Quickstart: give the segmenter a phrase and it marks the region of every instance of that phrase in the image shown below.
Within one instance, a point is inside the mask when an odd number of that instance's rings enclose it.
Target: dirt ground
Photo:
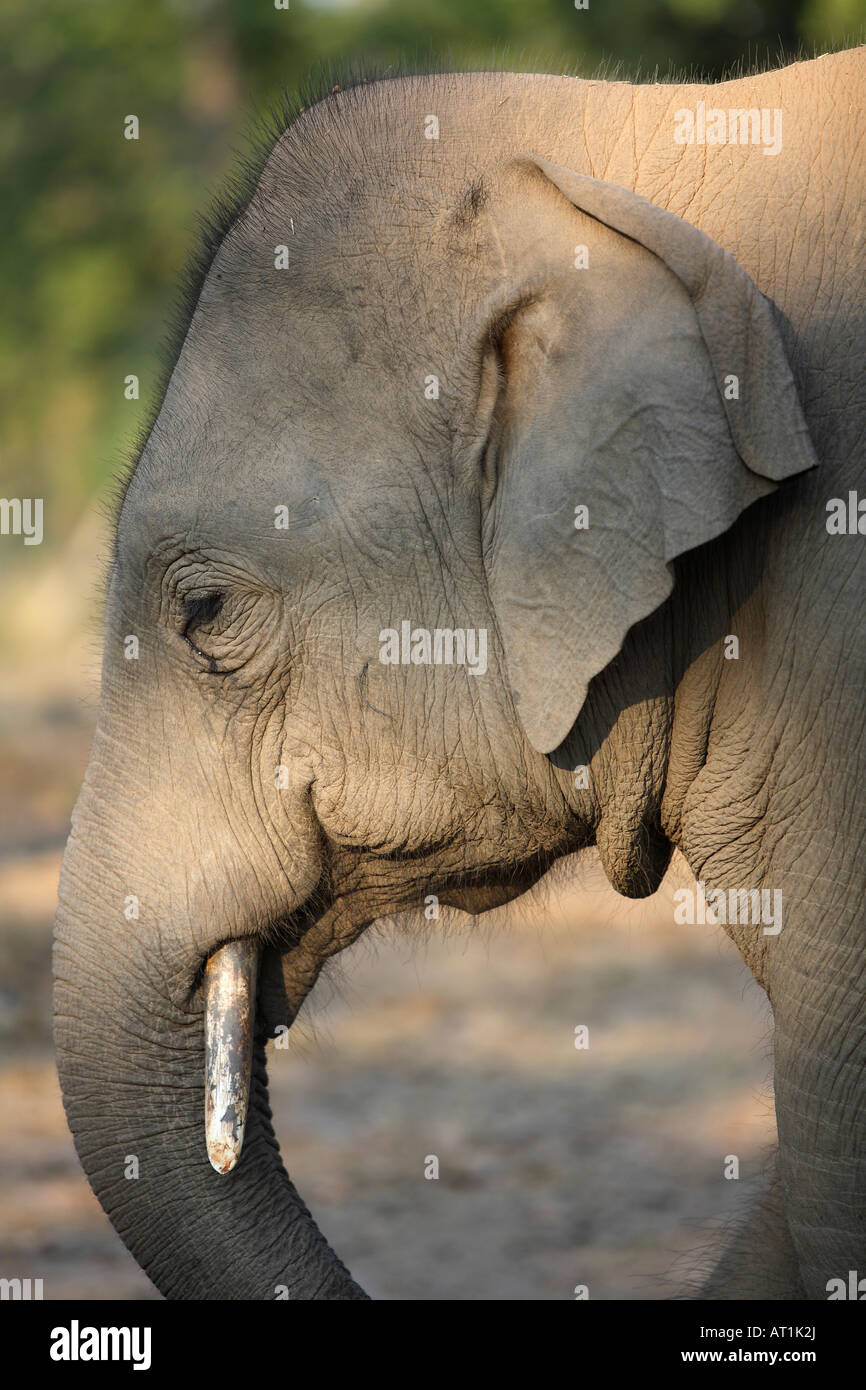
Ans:
[[[674,926],[671,887],[689,877],[678,861],[655,898],[632,905],[610,891],[592,857],[585,864],[560,866],[539,892],[479,921],[446,912],[423,941],[395,928],[378,929],[346,953],[316,990],[285,1051],[272,1049],[270,1065],[277,1132],[293,1179],[355,1277],[378,1299],[573,1299],[576,1285],[587,1285],[591,1299],[669,1298],[688,1293],[727,1225],[753,1202],[775,1132],[770,1085],[770,1025],[767,1004],[720,928]],[[74,642],[65,661],[7,667],[0,687],[0,1114],[0,1276],[43,1278],[45,1298],[159,1297],[115,1235],[78,1166],[59,1096],[50,1038],[50,942],[54,895],[67,820],[87,758],[95,705],[91,640]],[[724,1178],[725,1157],[739,1156],[740,1180]],[[589,1027],[589,1048],[574,1048],[576,1026]],[[424,1177],[431,1155],[438,1159],[438,1180]],[[87,536],[78,543],[92,565]]]

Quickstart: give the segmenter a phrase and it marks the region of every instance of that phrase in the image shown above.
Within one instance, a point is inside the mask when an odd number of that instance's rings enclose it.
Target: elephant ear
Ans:
[[[747,507],[782,481],[817,464],[772,307],[733,258],[697,228],[631,192],[523,154],[493,169],[452,214],[455,236],[473,222],[472,255],[480,259],[489,292],[476,327],[482,384],[472,430],[483,447],[485,567],[513,694],[527,737],[539,752],[550,753],[566,738],[584,702],[589,681],[617,654],[630,627],[660,606],[673,589],[673,558],[723,533]]]

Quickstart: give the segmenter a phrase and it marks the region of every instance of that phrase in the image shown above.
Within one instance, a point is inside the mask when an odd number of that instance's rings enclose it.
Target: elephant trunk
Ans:
[[[821,1018],[800,998],[796,1007],[788,1005],[776,1007],[776,1075],[774,1079],[781,1173],[787,1216],[803,1282],[809,1298],[860,1297],[866,1286],[866,1178],[865,1124],[856,1099],[866,1063],[866,1020],[861,1016],[841,1022],[832,1012]],[[852,1280],[860,1289],[855,1295],[848,1292]]]
[[[861,1297],[866,1284],[866,1118],[857,1100],[866,1066],[866,1010],[862,985],[851,965],[853,951],[831,941],[829,931],[800,942],[795,963],[788,966],[784,979],[774,979],[775,1089],[781,1176],[787,1216],[807,1297],[814,1299]],[[849,1291],[852,1283],[860,1289],[855,1295]]]
[[[78,1152],[94,1191],[126,1245],[165,1296],[180,1299],[305,1299],[358,1300],[366,1297],[325,1241],[282,1165],[268,1101],[263,1039],[250,1046],[249,1100],[242,1162],[224,1175],[213,1170],[205,1145],[205,1009],[175,985],[179,977],[194,979],[200,965],[191,946],[186,963],[162,956],[158,933],[137,932],[95,884],[94,861],[82,846],[92,843],[90,835],[73,833],[65,856],[55,934],[55,1039],[64,1104]]]

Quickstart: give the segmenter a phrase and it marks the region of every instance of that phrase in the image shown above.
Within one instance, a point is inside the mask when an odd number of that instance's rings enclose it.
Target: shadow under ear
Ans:
[[[738,628],[737,617],[761,581],[769,511],[786,505],[786,500],[769,496],[746,511],[725,535],[674,560],[676,580],[672,594],[654,613],[632,627],[614,659],[590,683],[582,711],[563,743],[547,756],[555,767],[569,774],[580,765],[592,765],[600,753],[604,792],[599,801],[596,841],[604,871],[615,890],[628,897],[644,897],[658,890],[672,854],[671,826],[662,829],[662,802],[670,797],[678,805],[678,788],[687,786],[702,760],[714,702],[700,698],[708,683],[721,678],[724,639]],[[674,728],[675,694],[685,692],[687,730]],[[697,696],[689,686],[689,669],[695,670]],[[657,771],[657,779],[647,775],[649,767]],[[713,662],[711,677],[705,660]]]

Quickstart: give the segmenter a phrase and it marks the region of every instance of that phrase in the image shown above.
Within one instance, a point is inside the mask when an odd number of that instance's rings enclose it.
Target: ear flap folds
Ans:
[[[722,534],[753,501],[817,463],[771,306],[731,256],[698,229],[635,194],[531,156],[519,156],[494,170],[484,184],[481,218],[508,280],[533,286],[529,303],[514,316],[501,349],[504,376],[493,500],[485,524],[485,560],[492,601],[503,639],[508,673],[526,735],[537,750],[549,754],[566,738],[585,700],[588,683],[618,652],[630,627],[659,607],[673,588],[673,558]]]

